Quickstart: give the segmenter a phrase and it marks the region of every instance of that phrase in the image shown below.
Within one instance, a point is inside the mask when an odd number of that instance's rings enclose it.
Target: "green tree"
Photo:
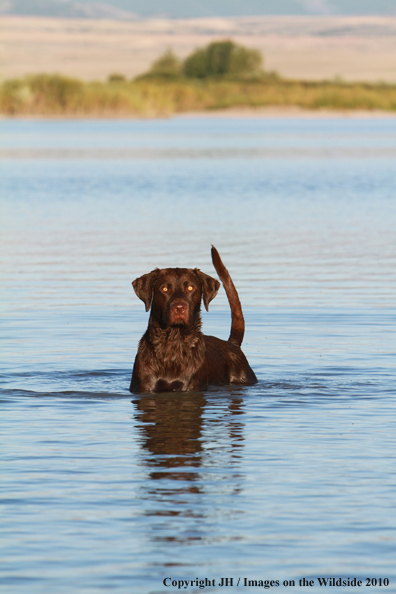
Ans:
[[[181,62],[173,52],[171,49],[167,49],[164,54],[154,61],[150,69],[149,74],[156,76],[173,77],[177,76],[181,74],[182,65]]]
[[[205,48],[198,49],[184,60],[183,71],[186,76],[192,78],[223,77],[237,79],[251,79],[260,77],[263,73],[262,68],[262,55],[258,50],[250,49],[237,44],[230,40],[224,40],[211,43]]]

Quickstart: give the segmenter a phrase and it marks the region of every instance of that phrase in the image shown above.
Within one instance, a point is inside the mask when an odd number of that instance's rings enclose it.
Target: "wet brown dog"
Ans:
[[[132,284],[137,295],[145,304],[147,312],[151,307],[148,329],[140,341],[134,365],[130,387],[130,392],[166,392],[199,391],[206,389],[208,385],[234,384],[249,385],[257,382],[256,377],[240,347],[244,334],[244,320],[241,306],[236,289],[216,249],[212,246],[212,261],[225,289],[231,307],[232,321],[230,337],[227,342],[201,333],[200,309],[202,298],[206,309],[219,290],[220,282],[196,269],[175,268],[157,269],[134,280]]]

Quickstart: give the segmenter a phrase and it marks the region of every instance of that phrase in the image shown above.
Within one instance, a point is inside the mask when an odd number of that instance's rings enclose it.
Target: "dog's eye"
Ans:
[[[194,287],[191,285],[190,284],[187,288],[188,291],[190,292],[194,290]]]
[[[162,287],[162,291],[165,292],[169,291],[167,290],[169,289],[165,286],[166,287]]]

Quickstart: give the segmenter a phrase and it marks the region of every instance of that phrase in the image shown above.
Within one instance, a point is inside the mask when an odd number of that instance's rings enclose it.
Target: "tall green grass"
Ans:
[[[86,82],[58,75],[41,74],[6,81],[0,85],[0,113],[4,115],[28,116],[115,117],[135,116],[142,117],[156,117],[185,112],[212,110],[235,107],[294,106],[306,109],[356,110],[354,109],[396,111],[396,84],[347,83],[337,81],[309,82],[286,80],[271,74],[257,81],[236,81],[211,78],[203,80],[180,78],[175,79],[153,78],[128,81],[116,76],[106,82]]]

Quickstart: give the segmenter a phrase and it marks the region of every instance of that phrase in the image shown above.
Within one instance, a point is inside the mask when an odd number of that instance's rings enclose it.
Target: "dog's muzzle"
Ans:
[[[188,324],[189,318],[190,307],[187,301],[179,299],[177,299],[170,304],[170,320],[171,324],[176,324],[181,323]]]

